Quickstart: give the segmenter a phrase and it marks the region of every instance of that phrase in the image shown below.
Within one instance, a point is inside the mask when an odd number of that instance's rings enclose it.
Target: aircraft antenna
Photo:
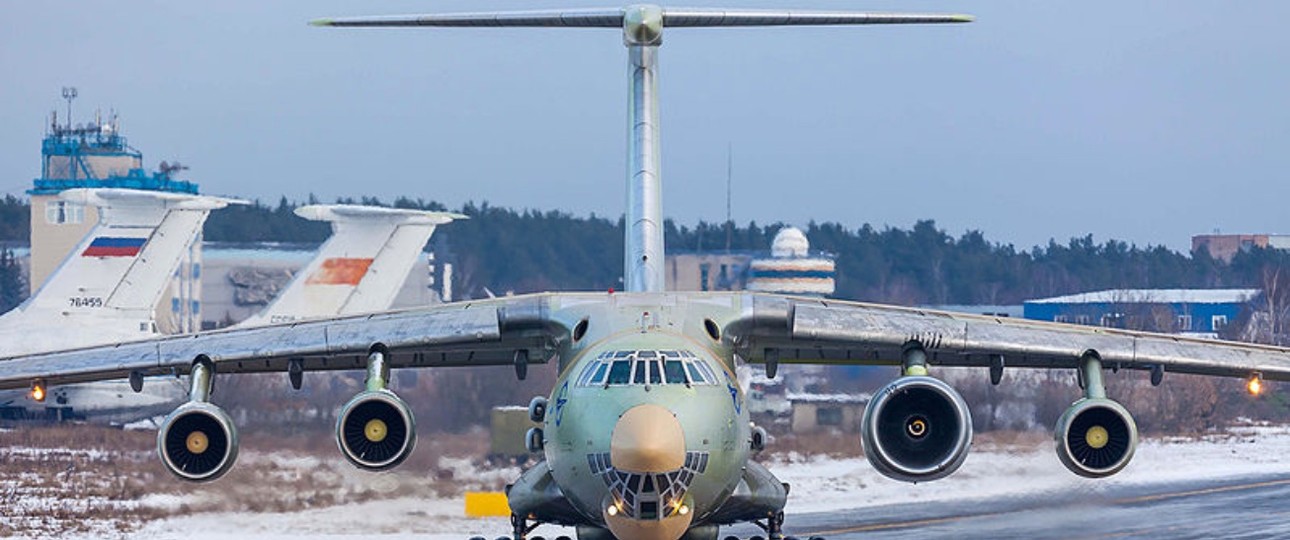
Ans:
[[[733,231],[732,208],[732,180],[733,172],[732,143],[728,142],[727,163],[726,217],[726,228],[727,232],[726,239],[726,253],[731,252]]]

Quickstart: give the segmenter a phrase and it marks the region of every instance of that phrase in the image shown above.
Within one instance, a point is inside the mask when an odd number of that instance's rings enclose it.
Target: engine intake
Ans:
[[[166,418],[158,432],[158,453],[166,468],[173,474],[183,480],[201,482],[214,480],[224,475],[234,464],[238,451],[237,433],[231,418],[219,407],[207,402],[189,402],[180,406]]]
[[[336,437],[342,454],[352,463],[361,468],[374,471],[386,470],[395,467],[410,455],[415,445],[415,422],[411,411],[404,401],[388,389],[362,392],[349,401],[342,409],[338,417]]]
[[[1085,398],[1076,402],[1059,418],[1055,431],[1057,454],[1063,465],[1075,474],[1090,478],[1099,478],[1112,475],[1123,469],[1130,461],[1136,449],[1138,434],[1134,420],[1125,408],[1113,400],[1102,398]]]
[[[928,376],[907,376],[896,380],[879,391],[866,407],[861,428],[862,443],[867,458],[879,473],[894,479],[911,482],[936,480],[955,472],[966,458],[971,443],[972,431],[969,409],[959,393],[942,381]]]

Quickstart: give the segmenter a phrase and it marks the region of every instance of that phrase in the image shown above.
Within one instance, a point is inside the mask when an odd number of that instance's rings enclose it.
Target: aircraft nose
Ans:
[[[616,470],[640,473],[658,473],[676,470],[683,466],[686,452],[684,434],[680,423],[673,413],[664,407],[653,404],[642,404],[629,409],[617,421],[611,436],[611,460]]]

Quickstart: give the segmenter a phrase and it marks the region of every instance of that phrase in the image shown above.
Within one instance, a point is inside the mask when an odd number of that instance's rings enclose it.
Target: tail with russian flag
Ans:
[[[59,194],[64,201],[98,207],[101,220],[26,302],[0,318],[0,334],[21,334],[25,339],[0,343],[0,354],[15,354],[14,348],[26,350],[58,349],[105,343],[153,334],[154,309],[187,250],[198,236],[210,211],[240,201],[206,196],[123,189],[71,189]]]
[[[315,256],[265,310],[238,325],[249,326],[287,322],[319,317],[372,312],[388,309],[411,272],[436,226],[467,217],[459,214],[353,205],[311,205],[298,208],[295,213],[306,219],[331,222],[333,234],[320,248]]]

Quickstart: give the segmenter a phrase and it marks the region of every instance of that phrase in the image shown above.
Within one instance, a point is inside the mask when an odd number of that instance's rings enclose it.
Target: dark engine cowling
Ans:
[[[232,420],[221,408],[207,402],[193,401],[180,406],[165,419],[158,432],[158,453],[164,465],[171,473],[184,480],[199,482],[214,480],[225,474],[234,464],[238,451],[237,433]]]
[[[415,422],[411,411],[404,401],[388,389],[361,392],[343,406],[338,417],[336,437],[342,454],[352,463],[361,468],[376,471],[386,470],[397,466],[411,454],[415,444]]]
[[[928,376],[909,376],[898,379],[880,390],[867,405],[861,427],[862,444],[867,458],[879,473],[894,479],[912,482],[936,480],[955,472],[966,458],[972,440],[972,427],[969,409],[959,393],[942,381]]]
[[[1092,478],[1101,478],[1117,473],[1129,463],[1136,449],[1138,434],[1135,422],[1126,409],[1117,402],[1103,398],[1086,398],[1075,402],[1059,419],[1055,430],[1056,448],[1059,459],[1071,471],[1081,476]]]

